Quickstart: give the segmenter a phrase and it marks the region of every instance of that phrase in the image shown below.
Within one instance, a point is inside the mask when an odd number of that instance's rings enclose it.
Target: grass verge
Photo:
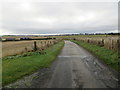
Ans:
[[[92,53],[93,54],[99,59],[104,61],[103,62],[109,66],[110,67],[114,69],[115,71],[120,72],[120,58],[118,58],[118,53],[111,50],[106,49],[106,48],[91,44],[84,42],[72,40],[72,42],[73,42],[81,46]]]
[[[64,45],[64,44],[63,40],[62,42],[60,42],[50,47],[47,50],[43,51],[47,53],[43,55],[41,55],[37,52],[32,52],[31,55],[32,56],[20,57],[12,59],[6,59],[2,61],[2,78],[3,78],[2,82],[3,86],[13,82],[17,80],[18,79],[19,79],[24,76],[27,75],[31,74],[37,70],[45,67],[48,67],[51,63],[56,57],[59,53]]]

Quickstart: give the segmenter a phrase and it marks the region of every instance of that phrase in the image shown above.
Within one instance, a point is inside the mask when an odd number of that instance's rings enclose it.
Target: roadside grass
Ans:
[[[71,41],[81,46],[92,53],[93,54],[99,59],[101,60],[110,67],[114,69],[115,71],[120,72],[120,58],[118,57],[118,53],[111,50],[106,49],[106,48],[91,44],[84,42],[72,40]]]
[[[31,74],[37,70],[43,68],[48,67],[51,63],[56,57],[61,50],[64,45],[64,44],[63,40],[62,42],[60,42],[50,47],[47,50],[43,51],[47,53],[42,55],[41,55],[37,52],[31,52],[31,55],[29,56],[24,57],[20,57],[12,59],[6,59],[4,60],[3,58],[2,65],[2,84],[3,86],[13,82],[17,80],[18,79],[19,79],[24,76],[27,75]]]

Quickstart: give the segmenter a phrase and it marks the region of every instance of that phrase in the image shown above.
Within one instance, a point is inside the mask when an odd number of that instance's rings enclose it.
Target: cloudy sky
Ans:
[[[58,2],[49,0],[49,3],[48,1],[34,0],[3,0],[1,4],[1,10],[0,10],[2,14],[0,16],[0,30],[2,30],[2,35],[5,34],[44,34],[63,33],[87,33],[112,32],[116,32],[118,29],[118,2],[113,0],[108,1],[104,2],[82,2],[73,0],[67,1],[60,1]]]

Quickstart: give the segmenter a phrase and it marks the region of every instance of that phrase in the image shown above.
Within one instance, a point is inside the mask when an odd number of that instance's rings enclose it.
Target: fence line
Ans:
[[[19,42],[13,41],[15,42],[3,42],[2,45],[3,46],[2,49],[2,57],[8,56],[21,54],[25,52],[38,51],[36,50],[41,51],[42,51],[55,44],[60,41],[58,40],[41,40],[33,41],[35,40],[31,41],[23,41]]]
[[[104,38],[100,37],[94,37],[90,38],[84,37],[80,37],[78,38],[74,38],[74,40],[82,41],[85,42],[96,45],[107,48],[108,49],[115,51],[118,51],[116,52],[120,51],[120,47],[119,49],[120,45],[120,39],[117,37],[107,37],[109,38],[102,37]],[[73,39],[73,38],[72,37],[72,39]]]

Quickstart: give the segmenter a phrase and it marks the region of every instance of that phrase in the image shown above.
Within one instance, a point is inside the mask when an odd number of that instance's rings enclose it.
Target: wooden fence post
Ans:
[[[36,41],[34,41],[34,51],[37,51],[37,48]]]
[[[120,58],[120,39],[118,38],[117,43],[117,47],[118,49],[117,48],[118,52],[118,58]]]

